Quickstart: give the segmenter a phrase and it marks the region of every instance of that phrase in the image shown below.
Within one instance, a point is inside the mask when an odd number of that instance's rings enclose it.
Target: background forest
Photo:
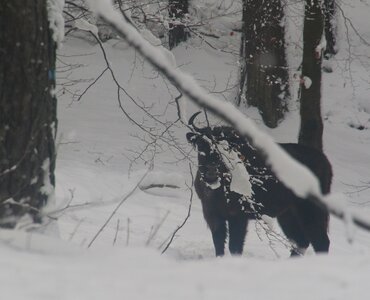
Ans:
[[[96,16],[88,1],[49,1],[49,22],[57,45],[55,75],[48,75],[45,82],[55,82],[51,101],[57,99],[56,120],[51,120],[55,113],[52,107],[45,109],[50,122],[57,129],[55,139],[55,183],[52,173],[54,165],[41,160],[43,176],[38,185],[41,197],[8,197],[4,191],[5,178],[13,169],[0,164],[0,211],[3,227],[15,227],[0,230],[0,279],[4,299],[223,299],[368,299],[367,280],[370,275],[370,233],[355,226],[350,220],[351,213],[370,221],[370,108],[369,93],[370,71],[370,4],[367,0],[309,1],[270,1],[196,0],[189,1],[117,0],[113,8],[152,45],[162,52],[163,58],[176,69],[186,72],[210,95],[235,106],[277,142],[300,142],[323,150],[331,162],[334,174],[331,195],[326,200],[345,212],[344,221],[332,215],[329,226],[330,250],[329,255],[316,255],[310,247],[305,256],[289,259],[291,245],[273,219],[250,222],[244,253],[241,257],[233,257],[228,253],[221,259],[215,259],[212,239],[203,216],[200,202],[192,187],[197,165],[197,153],[186,141],[187,119],[202,108],[195,104],[125,41],[101,11],[111,5],[106,1],[90,1],[104,18]],[[6,132],[4,124],[10,111],[4,102],[9,79],[26,88],[28,81],[15,80],[11,72],[4,72],[8,55],[0,54],[0,80],[1,94],[0,137]],[[221,117],[208,112],[196,122],[200,126],[225,124]],[[0,3],[0,25],[11,21],[4,16],[5,5]],[[4,31],[0,38],[19,37],[7,26],[8,37]],[[39,54],[46,60],[54,61],[52,52]],[[25,152],[19,137],[13,149]],[[308,55],[306,49],[308,43],[315,45]],[[42,199],[42,203],[33,203],[31,199]],[[321,29],[314,24],[317,15]],[[21,170],[32,181],[35,177]],[[9,65],[19,65],[9,58]]]

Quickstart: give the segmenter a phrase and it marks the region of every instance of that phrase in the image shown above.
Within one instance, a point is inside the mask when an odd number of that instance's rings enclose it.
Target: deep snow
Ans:
[[[304,258],[287,259],[289,252],[277,226],[273,223],[276,235],[267,236],[264,223],[250,223],[244,256],[237,258],[227,257],[220,259],[214,258],[211,236],[203,219],[199,201],[194,194],[190,219],[176,236],[168,251],[160,255],[172,233],[187,215],[190,198],[189,160],[184,159],[184,154],[195,155],[185,138],[186,128],[179,123],[171,128],[173,136],[183,149],[183,153],[162,143],[160,148],[151,147],[143,156],[144,160],[134,160],[146,144],[143,140],[149,140],[148,135],[128,121],[120,109],[117,100],[117,88],[107,72],[78,102],[69,92],[80,92],[105,69],[105,64],[99,47],[79,38],[67,37],[60,51],[59,62],[58,111],[59,123],[56,206],[48,208],[53,217],[58,217],[57,226],[48,226],[48,234],[0,231],[1,298],[22,299],[229,299],[368,299],[367,281],[370,276],[370,234],[355,229],[352,245],[347,242],[349,227],[332,217],[330,227],[331,250],[329,255],[314,255],[311,249]],[[365,216],[370,216],[370,150],[369,60],[370,50],[352,33],[350,37],[356,59],[348,61],[348,47],[344,38],[345,26],[341,27],[342,37],[341,51],[332,63],[334,73],[324,73],[323,100],[323,116],[325,120],[324,148],[334,168],[333,201],[340,201]],[[178,93],[170,86],[123,42],[113,40],[104,44],[110,64],[123,87],[141,103],[145,103],[158,118],[152,120],[122,94],[122,104],[132,118],[149,126],[155,125],[161,133],[170,122],[177,119],[176,106],[173,102]],[[194,39],[190,44],[181,46],[173,51],[179,68],[191,73],[203,86],[218,97],[227,96],[228,83],[237,77],[235,57],[212,49]],[[284,122],[275,130],[264,128],[254,108],[245,112],[278,142],[296,141],[299,124],[297,104],[291,102],[291,111]],[[345,0],[341,6],[366,39],[370,39],[369,22],[366,17],[370,10],[369,4],[364,1],[353,4]],[[87,246],[121,200],[131,191],[150,167],[154,152],[154,169],[147,175],[141,186],[164,182],[180,188],[156,188],[143,191],[139,188],[122,205],[112,220],[87,250]],[[223,42],[239,38],[235,35],[224,37]],[[193,105],[187,105],[188,114],[197,110]]]

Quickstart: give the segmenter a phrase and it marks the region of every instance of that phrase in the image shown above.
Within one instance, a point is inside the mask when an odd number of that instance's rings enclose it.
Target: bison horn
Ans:
[[[188,125],[193,127],[195,131],[199,132],[201,129],[195,126],[194,123],[195,118],[202,112],[200,111],[195,113],[190,117],[190,118],[188,122]]]

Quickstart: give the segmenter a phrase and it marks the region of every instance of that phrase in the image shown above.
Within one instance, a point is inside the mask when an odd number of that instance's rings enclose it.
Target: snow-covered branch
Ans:
[[[127,23],[119,13],[115,11],[109,0],[90,0],[89,2],[95,13],[119,32],[122,37],[156,68],[165,75],[172,84],[188,98],[195,103],[206,109],[224,120],[232,126],[256,148],[264,154],[267,162],[271,167],[279,179],[299,197],[310,199],[318,204],[327,207],[331,213],[342,219],[347,219],[347,214],[343,208],[323,197],[320,190],[317,178],[305,167],[293,159],[274,142],[270,136],[259,130],[254,123],[230,103],[225,102],[206,93],[196,82],[191,76],[175,68],[161,50],[158,49],[142,38],[138,32]],[[353,215],[353,222],[357,225],[367,230],[370,230],[370,222],[358,215]]]

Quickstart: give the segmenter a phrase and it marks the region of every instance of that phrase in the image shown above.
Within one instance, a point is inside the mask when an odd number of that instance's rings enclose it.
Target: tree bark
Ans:
[[[259,110],[266,125],[273,128],[278,126],[279,121],[283,118],[284,114],[287,109],[286,100],[289,96],[289,76],[285,52],[285,30],[282,24],[284,13],[280,0],[243,0],[243,24],[241,50],[241,59],[246,61],[242,63],[240,94],[245,91],[246,104],[256,106]],[[240,97],[239,106],[242,102]]]
[[[327,44],[326,46],[325,53],[324,53],[326,58],[329,58],[333,56],[337,53],[337,39],[336,41],[337,35],[336,12],[335,6],[337,1],[333,0],[324,0],[324,7],[325,29],[325,36]]]
[[[26,214],[30,214],[35,222],[41,222],[40,210],[47,202],[53,191],[55,180],[54,174],[56,153],[54,143],[57,124],[56,111],[56,98],[53,93],[55,86],[55,43],[51,37],[47,12],[47,0],[23,1],[19,0],[0,1],[0,227],[14,227],[19,219]]]
[[[169,49],[172,49],[182,42],[187,40],[189,33],[186,29],[184,22],[185,15],[188,13],[188,0],[169,0],[169,16],[170,20],[169,25]]]
[[[321,46],[321,42],[324,29],[324,18],[320,0],[307,0],[305,6],[304,30],[303,35],[303,51],[302,74],[302,81],[304,81],[302,88],[300,106],[301,125],[299,135],[299,143],[313,147],[317,149],[322,150],[323,121],[321,115],[321,81],[322,73],[321,69],[323,50]],[[306,85],[310,80],[312,85]]]

